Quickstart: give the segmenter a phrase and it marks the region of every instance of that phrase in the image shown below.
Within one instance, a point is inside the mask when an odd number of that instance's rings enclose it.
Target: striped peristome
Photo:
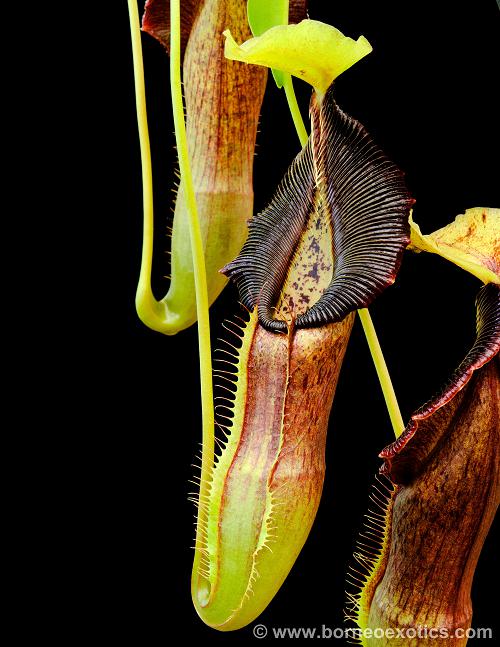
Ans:
[[[296,317],[294,323],[296,328],[313,327],[342,320],[349,312],[369,305],[386,287],[394,282],[404,250],[409,242],[408,216],[413,201],[405,185],[403,174],[384,154],[361,124],[343,112],[334,101],[332,84],[321,101],[313,94],[310,107],[311,134],[306,145],[290,166],[268,207],[250,221],[248,238],[239,256],[222,270],[237,283],[242,301],[250,310],[257,305],[260,323],[269,330],[286,331],[287,323],[276,309],[293,260],[305,231],[310,230],[313,219],[328,219],[331,233],[330,245],[334,261],[331,279],[319,298]]]

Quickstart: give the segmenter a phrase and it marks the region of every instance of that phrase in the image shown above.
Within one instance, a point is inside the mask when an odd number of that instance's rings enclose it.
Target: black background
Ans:
[[[85,480],[92,498],[85,513],[90,522],[82,530],[94,592],[84,603],[85,618],[107,620],[110,638],[118,632],[140,644],[161,644],[175,633],[182,642],[195,638],[202,644],[254,642],[250,627],[226,635],[207,628],[197,617],[190,600],[194,508],[187,500],[193,460],[201,440],[196,327],[169,338],[148,330],[138,321],[133,304],[139,268],[142,219],[140,166],[126,2],[113,4],[113,15],[101,20],[109,54],[101,63],[107,75],[97,106],[104,134],[94,157],[106,170],[95,179],[95,207],[87,223],[106,247],[98,278],[87,286],[104,306],[87,311],[89,321],[81,346],[83,363],[92,365],[93,377],[85,386],[80,413],[90,424],[90,436],[83,443],[91,456]],[[494,88],[498,65],[499,11],[494,0],[476,2],[374,2],[310,0],[310,17],[328,22],[354,38],[363,33],[375,50],[338,79],[336,97],[341,107],[364,124],[387,154],[404,170],[415,200],[414,217],[426,234],[447,223],[468,207],[499,205],[497,152],[499,143],[498,102]],[[323,499],[311,535],[282,589],[257,621],[269,626],[343,627],[344,576],[368,501],[369,489],[380,463],[377,455],[392,433],[366,344],[357,322],[348,348],[331,417],[327,451],[327,471]],[[476,279],[436,256],[406,254],[397,282],[370,308],[389,366],[404,418],[433,395],[464,355],[474,338]],[[173,203],[175,156],[168,81],[168,58],[157,43],[145,34],[143,40],[155,187],[156,248],[153,286],[158,299],[168,290],[167,228]],[[255,168],[255,211],[263,209],[299,147],[283,94],[269,81],[262,112]],[[498,523],[487,539],[474,580],[474,626],[496,626],[498,601],[487,591],[498,576]],[[219,322],[237,312],[235,290],[229,286],[211,312],[214,341],[223,332]],[[305,116],[311,88],[295,82],[299,102]],[[100,263],[89,248],[89,264]]]

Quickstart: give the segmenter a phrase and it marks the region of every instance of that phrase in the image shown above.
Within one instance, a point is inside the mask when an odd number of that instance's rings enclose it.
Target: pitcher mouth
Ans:
[[[239,289],[241,300],[248,309],[258,306],[259,322],[268,330],[286,332],[291,312],[284,312],[283,303],[288,292],[293,296],[294,325],[298,329],[313,327],[340,321],[351,311],[366,307],[388,286],[394,282],[405,249],[410,240],[408,218],[413,201],[404,183],[403,174],[381,151],[361,124],[344,113],[334,101],[331,85],[320,105],[313,94],[310,110],[312,129],[308,143],[295,159],[278,188],[270,205],[250,221],[248,238],[239,256],[220,271],[234,280]]]

